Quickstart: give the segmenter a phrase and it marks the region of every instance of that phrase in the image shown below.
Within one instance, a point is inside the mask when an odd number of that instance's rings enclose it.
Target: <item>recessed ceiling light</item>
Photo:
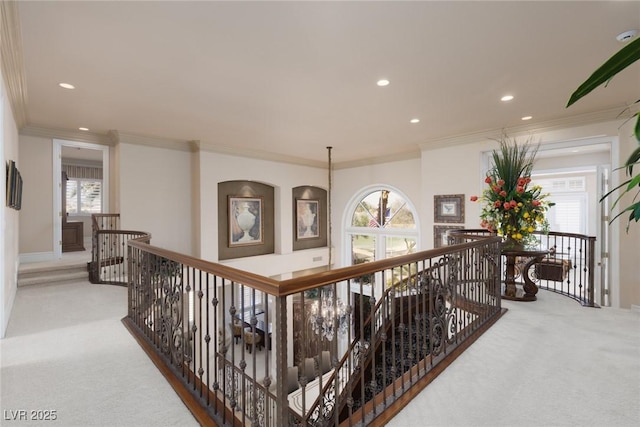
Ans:
[[[59,83],[59,86],[66,89],[75,89],[75,86],[71,84],[67,83]]]
[[[377,85],[383,87],[389,85],[390,81],[386,79],[381,79],[377,81]]]
[[[78,129],[82,131],[89,131],[89,128],[83,127],[79,127]]]
[[[416,118],[414,118],[410,120],[410,123],[415,124],[420,122],[420,119]]]
[[[524,121],[532,119],[532,116],[525,116],[520,119]]]
[[[628,42],[632,39],[638,34],[638,30],[632,29],[634,30],[629,30],[622,33],[616,36],[616,38],[619,42],[624,43]]]
[[[501,101],[505,102],[510,101],[514,99],[514,96],[512,95],[506,95],[501,98]]]

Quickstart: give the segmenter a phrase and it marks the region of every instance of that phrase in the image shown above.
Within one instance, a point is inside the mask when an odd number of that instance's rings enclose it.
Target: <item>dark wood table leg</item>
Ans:
[[[523,286],[524,294],[523,298],[526,298],[531,300],[535,300],[537,299],[536,295],[539,289],[535,283],[530,279],[529,272],[530,268],[537,263],[538,263],[544,258],[544,254],[543,256],[536,256],[531,258],[525,265],[522,272],[524,282]]]
[[[515,264],[516,256],[512,255],[506,255],[506,264],[505,287],[505,296],[511,298],[516,298],[515,272]]]
[[[506,259],[505,280],[505,289],[502,295],[504,299],[519,301],[534,301],[537,299],[536,295],[538,291],[538,287],[530,278],[529,271],[532,266],[538,263],[547,255],[547,251],[510,250],[502,252]],[[528,259],[520,271],[523,282],[522,289],[516,288],[516,261],[519,256]]]

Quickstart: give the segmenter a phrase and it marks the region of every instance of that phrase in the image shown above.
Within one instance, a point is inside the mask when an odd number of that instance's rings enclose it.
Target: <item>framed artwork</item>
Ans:
[[[439,223],[464,223],[464,194],[459,194],[455,195],[434,195],[434,222]]]
[[[218,246],[218,260],[234,259],[275,253],[275,219],[274,186],[253,181],[233,180],[218,183],[217,205],[218,217],[217,224],[218,232],[216,237]],[[245,210],[249,214],[244,214]],[[241,225],[246,229],[242,229]]]
[[[230,247],[250,245],[258,245],[264,243],[263,228],[264,230],[263,217],[263,201],[261,197],[251,197],[229,196],[228,201],[228,207],[229,211],[228,220],[229,239],[228,243]]]
[[[15,198],[13,208],[17,210],[21,210],[22,196],[23,181],[20,172],[16,169],[17,175],[17,177],[15,185],[16,187],[15,193],[16,191]]]
[[[6,165],[6,205],[10,207],[12,206],[12,194],[14,187],[13,183],[14,181],[15,161],[8,161]]]
[[[459,229],[462,227],[456,226],[434,225],[434,248],[438,248],[440,247],[447,246],[448,244],[446,232],[449,230]]]
[[[21,209],[23,181],[20,172],[16,167],[14,161],[9,161],[6,165],[6,205],[14,209],[19,210]]]
[[[306,200],[298,199],[296,202],[296,239],[306,239],[319,238],[320,236],[318,224],[319,200]]]
[[[291,193],[291,233],[292,247],[293,251],[305,250],[314,248],[327,247],[328,243],[328,197],[327,190],[319,187],[306,185],[292,188]]]

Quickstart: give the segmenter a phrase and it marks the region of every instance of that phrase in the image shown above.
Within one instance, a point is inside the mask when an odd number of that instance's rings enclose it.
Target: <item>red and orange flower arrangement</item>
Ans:
[[[507,246],[517,247],[532,244],[534,240],[533,232],[537,231],[548,232],[549,225],[544,213],[554,204],[547,200],[548,194],[543,194],[540,186],[536,185],[530,186],[531,180],[531,173],[538,147],[531,149],[529,142],[522,145],[504,136],[500,141],[500,149],[493,151],[492,155],[494,166],[487,174],[485,182],[488,186],[483,192],[481,196],[472,196],[470,201],[478,201],[483,203],[481,214],[481,227],[504,237]]]

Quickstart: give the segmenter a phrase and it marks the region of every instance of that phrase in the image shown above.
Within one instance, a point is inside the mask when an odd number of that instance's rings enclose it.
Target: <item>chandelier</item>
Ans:
[[[344,335],[348,327],[351,313],[351,307],[343,303],[339,298],[335,298],[333,289],[322,288],[319,293],[319,298],[310,305],[309,312],[309,320],[313,332],[329,341],[333,340],[336,333]]]

